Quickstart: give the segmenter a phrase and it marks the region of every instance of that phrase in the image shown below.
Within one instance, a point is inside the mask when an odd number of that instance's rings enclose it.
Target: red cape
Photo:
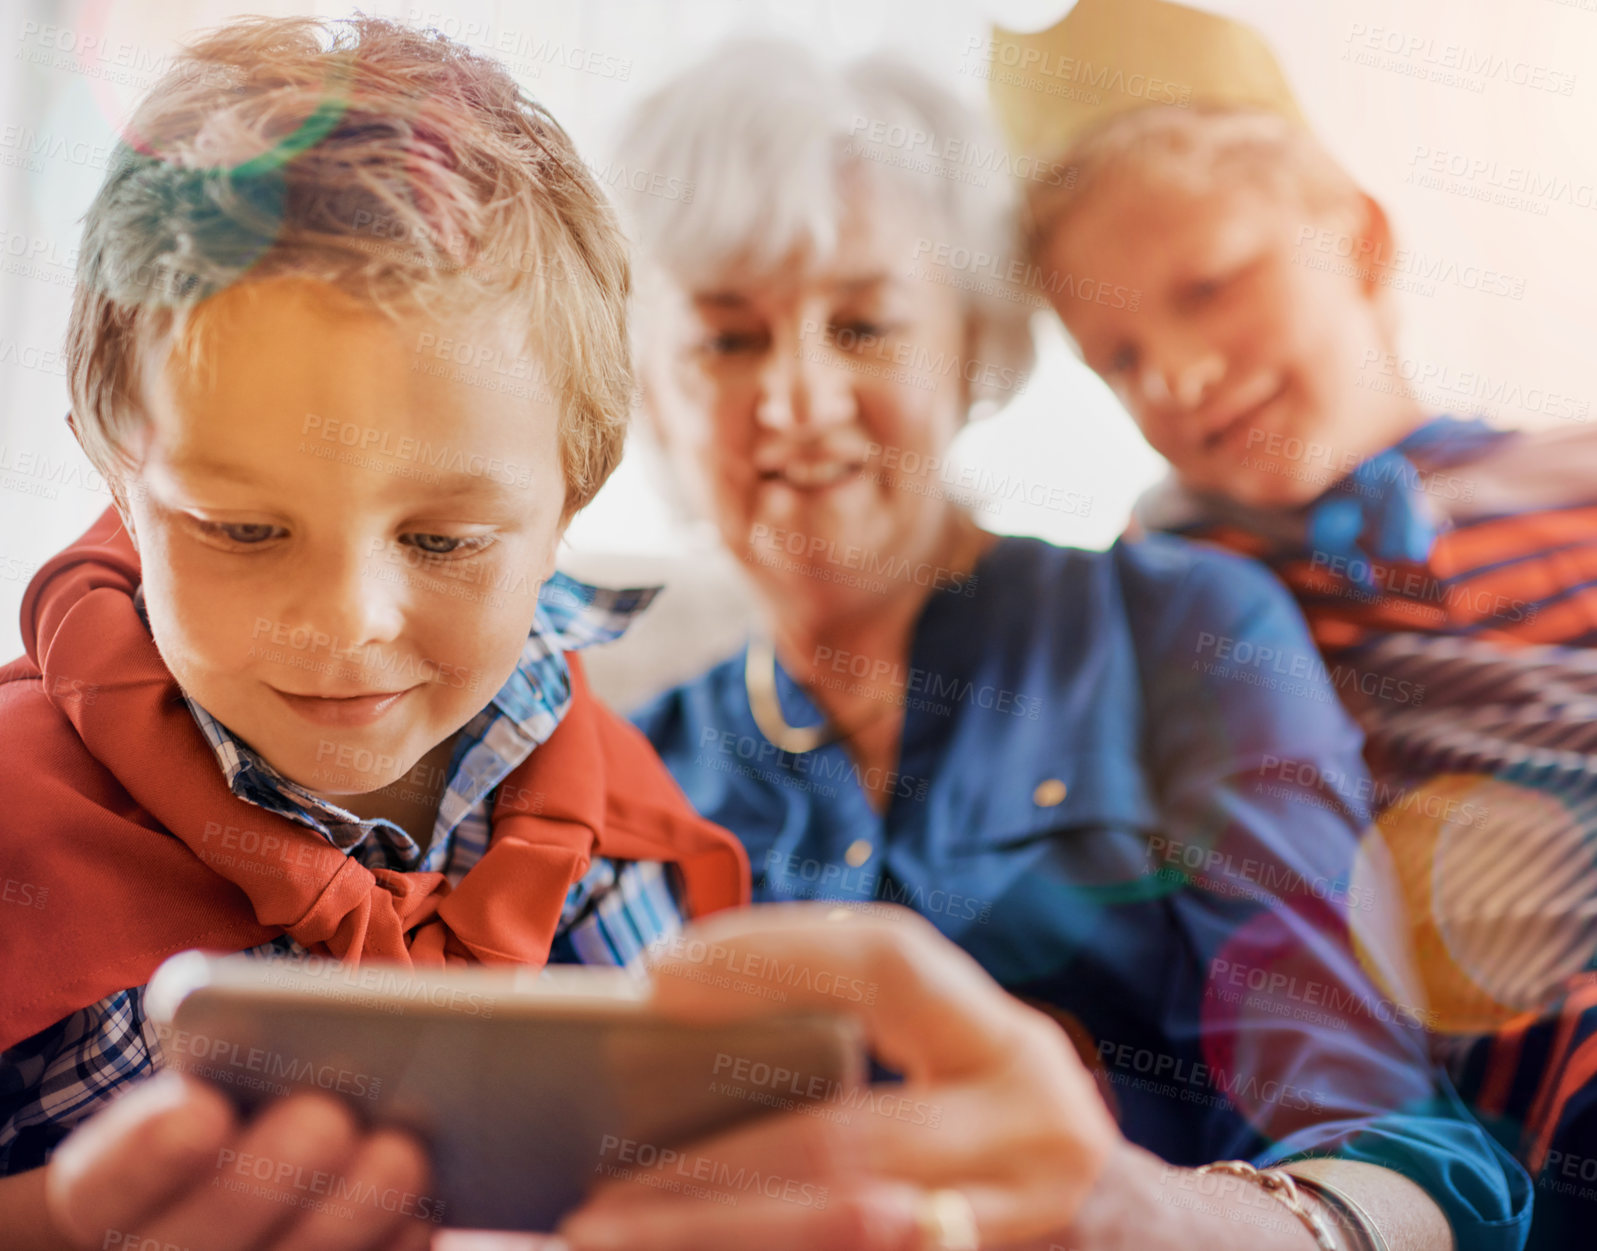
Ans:
[[[681,872],[693,916],[748,902],[748,860],[734,836],[696,815],[642,735],[595,700],[574,656],[572,705],[553,735],[506,778],[495,801],[489,850],[454,890],[437,872],[369,871],[315,832],[235,797],[132,602],[140,576],[138,557],[112,508],[84,536],[38,570],[22,601],[22,628],[27,654],[0,669],[0,1049],[11,1045],[114,992],[145,984],[162,959],[188,947],[237,952],[287,932],[310,949],[353,962],[377,959],[417,966],[464,961],[544,963],[569,886],[584,874],[593,855],[674,863]]]

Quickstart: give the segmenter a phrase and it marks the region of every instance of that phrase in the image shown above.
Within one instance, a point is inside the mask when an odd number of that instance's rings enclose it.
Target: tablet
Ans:
[[[859,1023],[846,1015],[803,1011],[715,1025],[664,1019],[650,1005],[647,982],[619,969],[559,965],[540,970],[474,967],[426,973],[380,963],[353,968],[331,959],[280,960],[190,952],[170,958],[153,977],[144,1000],[166,1064],[216,1085],[246,1113],[295,1090],[318,1090],[343,1098],[367,1124],[400,1125],[428,1144],[434,1170],[430,1195],[411,1197],[408,1211],[449,1227],[549,1232],[597,1184],[666,1165],[648,1184],[736,1203],[751,1184],[763,1191],[773,1181],[683,1146],[775,1110],[828,1115],[866,1080],[865,1048]],[[346,1201],[322,1177],[323,1202]]]

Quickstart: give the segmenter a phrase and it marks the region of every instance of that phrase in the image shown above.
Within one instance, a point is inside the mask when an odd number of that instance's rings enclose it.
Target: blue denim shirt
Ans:
[[[906,690],[900,757],[893,777],[865,779],[841,742],[798,755],[778,750],[761,735],[750,710],[740,654],[634,714],[700,813],[736,832],[749,848],[757,900],[815,898],[909,905],[970,953],[1007,989],[1051,1014],[1069,1031],[1129,1139],[1180,1166],[1243,1156],[1262,1164],[1316,1152],[1393,1167],[1420,1183],[1446,1211],[1462,1251],[1520,1248],[1529,1226],[1530,1179],[1468,1115],[1429,1059],[1420,1017],[1371,984],[1353,951],[1349,925],[1389,903],[1352,874],[1370,795],[1360,733],[1343,711],[1292,599],[1262,568],[1227,554],[1164,536],[1090,553],[1014,537],[994,544],[962,587],[931,594],[900,675]],[[779,671],[778,692],[787,722],[805,726],[822,718],[804,691]],[[819,680],[853,682],[854,657],[832,657]],[[890,792],[881,815],[866,798],[872,781]]]

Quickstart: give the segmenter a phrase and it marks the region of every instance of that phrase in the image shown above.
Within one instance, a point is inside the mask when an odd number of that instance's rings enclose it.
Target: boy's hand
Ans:
[[[429,1169],[423,1149],[409,1136],[394,1130],[363,1132],[352,1115],[332,1097],[299,1093],[272,1104],[243,1125],[223,1094],[171,1071],[139,1085],[78,1128],[61,1144],[47,1168],[46,1193],[51,1220],[72,1245],[88,1249],[178,1248],[182,1251],[355,1251],[367,1248],[425,1249],[435,1225],[423,1218],[435,1203],[425,1192]]]

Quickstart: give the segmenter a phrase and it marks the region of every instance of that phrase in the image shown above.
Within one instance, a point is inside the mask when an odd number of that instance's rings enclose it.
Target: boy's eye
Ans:
[[[479,550],[492,542],[491,538],[484,536],[464,538],[434,534],[414,533],[402,536],[401,542],[405,542],[427,555],[444,556]]]
[[[1130,371],[1137,367],[1138,356],[1136,348],[1130,345],[1121,345],[1109,357],[1105,372],[1111,375],[1119,375]]]
[[[1218,278],[1207,278],[1191,282],[1184,293],[1183,303],[1189,308],[1198,308],[1214,298],[1220,291],[1223,285],[1223,280]]]
[[[1259,260],[1247,260],[1239,264],[1228,264],[1189,282],[1179,292],[1178,303],[1186,311],[1195,311],[1215,300],[1228,294],[1233,285],[1244,281],[1262,266]]]
[[[222,523],[201,521],[197,523],[203,532],[242,545],[258,545],[278,536],[282,528],[265,523]]]

